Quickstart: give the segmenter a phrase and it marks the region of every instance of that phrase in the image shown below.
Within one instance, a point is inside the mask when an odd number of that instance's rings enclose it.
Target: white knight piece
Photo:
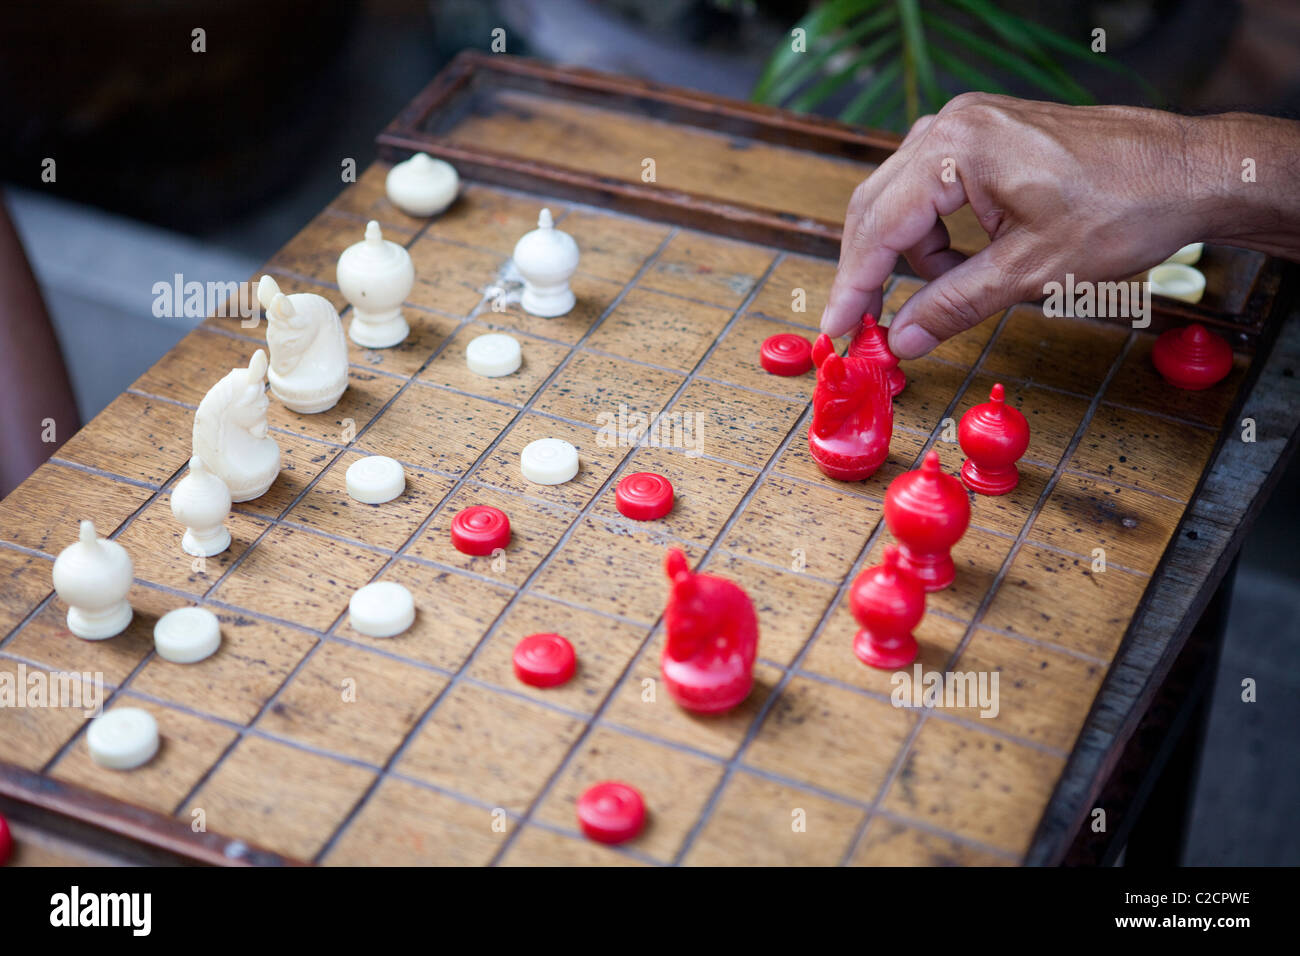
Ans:
[[[348,385],[348,362],[347,345],[338,313],[329,301],[318,295],[307,293],[284,295],[272,277],[264,275],[258,284],[258,298],[268,318],[267,343],[270,354],[269,382],[272,394],[288,408],[299,413],[314,414],[327,410],[335,405]]]
[[[280,449],[269,433],[267,413],[269,404],[265,391],[268,364],[266,353],[259,348],[251,358],[248,368],[235,368],[209,390],[196,411],[193,432],[193,454],[199,457],[207,468],[225,483],[233,502],[243,502],[259,497],[271,486],[279,472],[281,461]]]

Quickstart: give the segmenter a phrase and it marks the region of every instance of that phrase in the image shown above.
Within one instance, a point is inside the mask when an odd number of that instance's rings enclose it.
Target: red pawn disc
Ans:
[[[554,633],[542,633],[526,636],[515,647],[512,660],[515,673],[520,681],[535,687],[552,687],[566,683],[576,672],[576,655],[570,642],[562,636]]]
[[[496,507],[477,505],[463,509],[453,519],[451,525],[451,540],[456,549],[466,554],[480,556],[492,554],[498,548],[504,549],[511,540],[510,522],[506,514]]]
[[[674,501],[674,489],[668,479],[656,473],[640,472],[623,476],[615,490],[616,505],[619,512],[629,518],[642,521],[654,520],[663,517],[671,511]]]
[[[957,479],[942,472],[938,453],[932,450],[925,456],[921,468],[898,476],[891,483],[885,495],[884,515],[888,528],[899,543],[899,569],[918,579],[926,592],[939,591],[949,586],[955,578],[955,567],[949,552],[966,531],[970,518],[970,503],[965,490]]]
[[[762,344],[760,350],[760,361],[764,369],[770,373],[782,376],[798,376],[810,370],[813,364],[811,343],[801,336],[790,333],[781,333],[767,338]]]
[[[1232,371],[1233,359],[1231,346],[1223,339],[1207,330],[1203,325],[1196,323],[1181,329],[1171,329],[1161,334],[1153,346],[1152,359],[1157,370],[1169,385],[1189,390],[1202,390],[1211,387],[1224,379]]]
[[[846,357],[867,359],[878,364],[885,370],[891,397],[898,395],[904,390],[906,383],[906,376],[899,366],[899,360],[889,348],[886,333],[878,324],[876,317],[870,313],[865,313],[862,318],[862,323],[846,353]]]
[[[976,405],[963,415],[958,430],[959,445],[968,457],[960,472],[963,483],[977,493],[992,496],[1003,495],[1013,490],[1018,485],[1019,475],[1015,463],[1026,451],[1030,437],[1028,424],[1022,413],[1005,403],[1005,389],[999,382],[992,387],[989,402]]]
[[[643,798],[635,788],[618,781],[603,781],[592,786],[579,797],[576,807],[578,819],[582,830],[590,839],[607,844],[618,844],[631,839],[638,835],[644,824],[646,814]]]
[[[3,866],[9,858],[12,852],[13,842],[12,834],[7,819],[2,815],[0,815],[0,866]]]
[[[850,609],[861,628],[856,634],[853,647],[855,655],[863,662],[873,667],[892,670],[905,666],[915,660],[919,647],[912,633],[925,613],[925,595],[920,583],[898,568],[899,552],[892,544],[884,547],[883,564],[865,570],[857,577],[850,591]]]

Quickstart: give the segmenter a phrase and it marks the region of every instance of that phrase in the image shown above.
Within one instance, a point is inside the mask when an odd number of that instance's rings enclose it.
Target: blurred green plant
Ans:
[[[751,96],[758,101],[808,113],[856,81],[860,87],[837,114],[846,122],[904,130],[924,112],[937,112],[951,96],[968,89],[1007,94],[1005,85],[985,70],[1018,79],[1052,99],[1075,105],[1096,103],[1095,97],[1066,71],[1061,60],[1071,58],[1131,77],[1151,96],[1155,92],[1127,67],[1058,32],[1001,9],[989,0],[862,0],[824,0],[803,17],[770,58]],[[964,86],[960,89],[944,89],[942,73]],[[801,28],[803,46],[795,41]]]

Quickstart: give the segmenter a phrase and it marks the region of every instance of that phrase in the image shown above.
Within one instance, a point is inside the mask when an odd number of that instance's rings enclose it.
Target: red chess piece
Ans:
[[[893,408],[885,369],[873,360],[838,356],[829,337],[822,333],[813,346],[813,359],[819,370],[813,398],[813,417],[808,436],[810,454],[821,470],[830,477],[842,481],[860,481],[874,473],[887,458],[893,427]]]
[[[666,641],[661,661],[662,676],[670,694],[683,708],[700,713],[719,713],[737,706],[748,696],[753,682],[752,670],[757,654],[758,622],[751,600],[739,586],[720,577],[692,572],[682,551],[671,549],[664,564],[672,587],[664,615]]]
[[[899,360],[888,346],[886,333],[879,325],[874,315],[867,313],[863,315],[861,326],[848,348],[847,357],[867,359],[880,365],[886,370],[891,396],[896,396],[904,390],[906,383],[906,376],[899,366]]]
[[[943,590],[955,579],[955,570],[950,551],[964,533],[970,521],[970,504],[965,490],[957,479],[941,472],[938,453],[932,450],[925,456],[921,468],[901,475],[892,481],[885,495],[884,516],[888,527],[899,543],[899,568],[916,578],[927,592]]]
[[[1152,360],[1159,373],[1170,385],[1189,390],[1201,390],[1209,388],[1224,379],[1232,371],[1233,359],[1231,345],[1198,323],[1179,329],[1170,329],[1160,335],[1153,347]]]
[[[12,834],[8,822],[4,816],[0,814],[0,866],[3,866],[10,856],[12,852],[13,844]]]
[[[765,339],[760,348],[760,363],[764,369],[770,373],[782,376],[795,376],[802,375],[813,367],[813,363],[810,344],[804,337],[791,333],[781,333]]]
[[[925,592],[918,581],[899,569],[899,550],[891,544],[884,547],[884,563],[863,571],[854,582],[850,592],[850,609],[861,627],[854,639],[854,653],[863,662],[873,667],[892,670],[905,666],[915,660],[919,647],[912,633],[925,613]]]
[[[636,789],[620,781],[601,781],[587,789],[579,798],[576,804],[576,811],[581,828],[590,839],[606,844],[618,844],[633,838],[643,829],[646,814],[643,797]]]
[[[961,479],[966,486],[981,494],[993,496],[1006,494],[1016,487],[1020,476],[1014,463],[1024,454],[1029,442],[1028,422],[1020,411],[1005,404],[1005,392],[1002,383],[997,383],[991,389],[989,402],[976,405],[963,415],[958,430],[958,440],[963,451],[968,457],[961,470]]]

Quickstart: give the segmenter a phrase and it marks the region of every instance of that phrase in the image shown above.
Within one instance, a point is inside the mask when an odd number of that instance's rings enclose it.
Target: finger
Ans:
[[[967,257],[963,254],[950,248],[950,237],[946,226],[941,219],[937,219],[931,229],[922,240],[904,252],[904,256],[916,274],[921,278],[928,281],[932,280],[965,261]]]
[[[1032,292],[1027,283],[1015,279],[1016,270],[1009,271],[997,261],[991,246],[948,270],[925,286],[904,303],[892,321],[889,332],[889,346],[900,359],[916,358],[929,352],[941,342],[1015,303],[1031,296]]]

